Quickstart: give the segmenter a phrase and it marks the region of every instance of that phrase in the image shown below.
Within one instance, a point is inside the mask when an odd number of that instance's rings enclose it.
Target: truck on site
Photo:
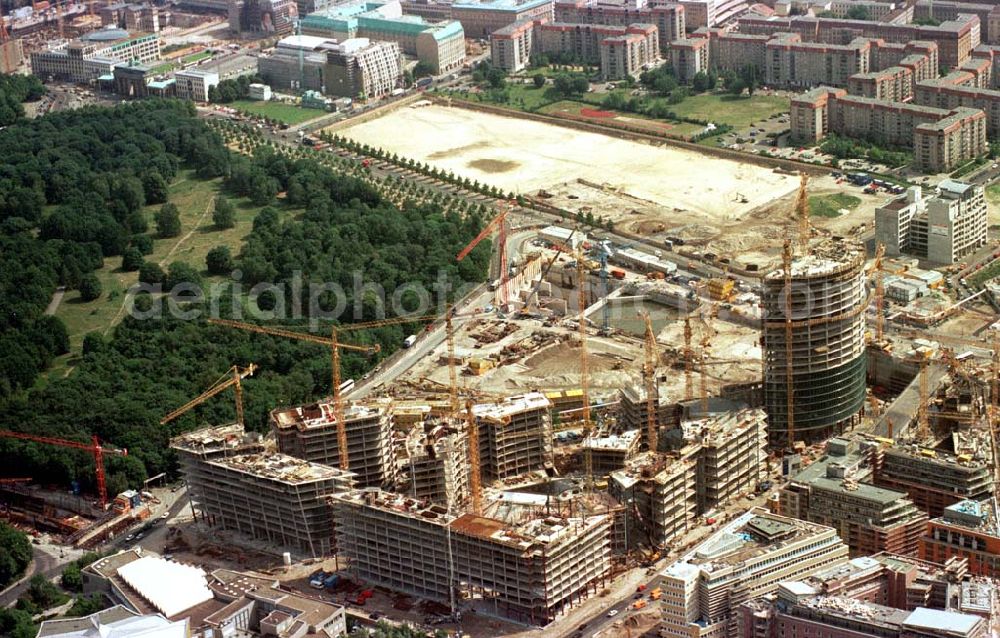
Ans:
[[[642,609],[648,605],[648,604],[646,600],[639,600],[632,604],[633,608],[633,609],[638,610]]]
[[[409,348],[414,345],[417,338],[416,335],[410,334],[403,342],[403,348]]]
[[[327,575],[323,570],[319,570],[310,575],[309,580],[309,586],[318,589],[323,589],[324,585]]]
[[[656,601],[660,599],[662,595],[662,588],[656,586],[650,593],[650,600]]]

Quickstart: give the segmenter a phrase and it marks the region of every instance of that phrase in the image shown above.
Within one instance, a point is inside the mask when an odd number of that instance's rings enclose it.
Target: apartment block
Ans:
[[[719,29],[713,29],[704,33],[709,37],[710,45],[709,49],[710,66],[720,72],[730,71],[739,72],[748,65],[763,69],[767,59],[767,43],[771,40],[770,36],[758,35],[750,35],[726,32]],[[699,36],[700,32],[695,32],[694,36]]]
[[[529,64],[534,50],[535,38],[539,21],[533,20],[523,20],[509,25],[492,33],[490,38],[491,64],[509,73],[516,73],[526,68]]]
[[[450,511],[457,511],[469,496],[469,475],[468,438],[463,428],[457,428],[446,422],[432,422],[425,425],[418,425],[407,441],[407,457],[405,469],[409,475],[409,488],[406,493],[418,498],[443,505]]]
[[[631,25],[625,34],[607,37],[602,40],[599,47],[601,76],[602,80],[618,80],[637,77],[643,71],[649,68],[657,61],[659,48],[656,27],[652,25]]]
[[[908,102],[912,97],[914,83],[912,70],[902,67],[889,67],[879,71],[855,74],[848,78],[847,86],[848,94],[892,102]]]
[[[926,198],[919,187],[911,187],[905,194],[876,209],[876,237],[885,243],[888,255],[912,254],[937,263],[952,264],[986,244],[988,219],[983,187],[952,180],[943,180],[934,195]],[[987,472],[982,468],[932,457],[923,462],[920,451],[908,452],[898,447],[885,451],[880,480],[885,485],[906,485],[908,489],[920,490],[919,485],[941,486],[945,494],[951,493],[954,501],[936,503],[933,512],[938,513],[941,507],[971,496],[968,491],[979,493],[980,486],[985,485]],[[963,491],[950,491],[958,485],[950,484],[954,478],[962,481]],[[929,497],[919,499],[930,504],[935,501]]]
[[[515,524],[470,514],[454,517],[438,504],[426,507],[407,497],[375,490],[346,492],[332,498],[338,549],[348,560],[350,571],[359,578],[420,597],[447,603],[453,593],[464,594],[463,606],[481,606],[484,612],[544,626],[587,596],[598,592],[611,567],[610,531],[612,518],[606,514],[568,520],[552,516]]]
[[[761,508],[754,508],[736,518],[665,570],[663,584],[661,636],[733,638],[739,635],[739,608],[742,603],[775,592],[782,581],[799,579],[847,561],[848,549],[832,528],[773,514]]]
[[[157,34],[133,34],[117,29],[109,29],[91,33],[69,42],[59,44],[44,51],[36,51],[31,54],[31,72],[44,80],[50,77],[61,80],[86,83],[111,73],[115,66],[124,66],[128,63],[142,64],[160,59],[160,40]]]
[[[846,90],[827,87],[819,87],[793,98],[791,102],[791,130],[794,139],[813,142],[818,141],[830,133],[862,139],[878,140],[881,144],[914,148],[915,165],[927,172],[943,172],[953,170],[988,151],[986,115],[980,110],[959,107],[950,110],[904,102],[891,102],[873,98],[849,95]]]
[[[871,464],[871,445],[860,449],[858,440],[835,438],[828,441],[826,454],[794,476],[780,492],[780,505],[782,514],[834,527],[851,549],[853,555],[866,555],[887,551],[892,553],[916,556],[919,540],[926,526],[927,515],[906,498],[906,493],[878,487],[867,482],[867,470]]]
[[[175,88],[177,97],[198,102],[207,102],[209,89],[219,83],[218,73],[191,69],[175,72]]]
[[[781,34],[766,43],[766,61],[763,69],[764,80],[769,86],[812,87],[818,85],[846,86],[850,76],[868,72],[871,41],[863,38],[855,38],[847,45],[840,45],[812,42],[803,42],[799,34]]]
[[[991,497],[982,501],[964,500],[944,508],[943,515],[931,520],[920,544],[920,554],[922,559],[941,562],[957,558],[967,559],[970,573],[994,579],[1000,578],[1000,531],[997,526],[996,500]]]
[[[675,2],[667,2],[651,4],[638,3],[634,6],[623,4],[609,4],[593,0],[558,0],[554,6],[555,21],[574,24],[589,24],[613,26],[628,26],[634,24],[652,24],[657,27],[658,33],[659,52],[665,57],[669,51],[669,44],[675,40],[685,36],[686,29],[685,6]]]
[[[332,517],[327,498],[333,494],[350,489],[354,486],[354,474],[281,454],[229,454],[228,450],[237,439],[220,438],[216,429],[191,433],[172,439],[171,446],[182,459],[182,467],[193,501],[207,523],[313,557],[328,555],[332,550]]]
[[[678,82],[683,83],[690,83],[696,74],[709,71],[709,40],[702,38],[685,38],[671,42],[670,47],[671,64]]]
[[[298,6],[295,0],[230,0],[228,7],[228,18],[230,29],[234,34],[262,34],[270,36],[284,36],[291,35],[295,28],[295,24],[298,16]]]
[[[980,109],[987,115],[986,125],[988,134],[992,136],[1000,135],[1000,91],[993,88],[977,88],[975,75],[966,71],[958,71],[941,78],[929,79],[916,83],[914,101],[918,104],[939,108],[951,108],[962,107]]]
[[[952,611],[920,607],[910,612],[872,603],[832,596],[817,596],[807,587],[797,587],[798,583],[786,583],[781,585],[774,600],[759,600],[746,603],[738,610],[742,620],[742,638],[817,636],[829,638],[985,638],[989,633],[989,623],[979,616]]]
[[[534,392],[523,395],[508,397],[493,403],[475,404],[472,409],[478,424],[481,467],[484,477],[491,480],[499,480],[543,469],[551,463],[551,424],[549,415],[550,403],[543,393]]]
[[[554,4],[552,0],[471,0],[455,2],[451,5],[451,17],[461,23],[465,33],[472,38],[488,38],[491,33],[516,22],[526,20],[541,19],[554,20]]]
[[[940,64],[949,68],[957,67],[967,60],[980,42],[980,22],[978,16],[962,14],[958,19],[946,21],[936,26],[925,26],[913,24],[901,24],[830,18],[819,18],[807,16],[792,16],[787,18],[746,16],[739,18],[739,32],[751,35],[775,35],[781,33],[796,33],[806,41],[831,44],[842,44],[846,33],[858,37],[882,40],[888,43],[907,43],[917,41],[934,42],[937,47]]]
[[[1000,43],[1000,32],[996,28],[996,18],[994,12],[996,5],[991,3],[955,2],[948,0],[941,1],[927,0],[917,0],[913,6],[913,19],[931,19],[941,22],[957,20],[963,14],[977,16],[980,22],[981,36],[981,42],[989,44]],[[991,25],[991,14],[994,14],[992,19],[993,23]]]
[[[347,432],[349,465],[359,487],[387,486],[396,483],[397,471],[392,440],[392,415],[388,402],[376,402],[362,404],[351,404],[345,407],[345,423]],[[279,452],[312,462],[334,467],[339,465],[339,449],[336,419],[333,402],[319,402],[291,408],[274,409],[270,415],[270,425]]]

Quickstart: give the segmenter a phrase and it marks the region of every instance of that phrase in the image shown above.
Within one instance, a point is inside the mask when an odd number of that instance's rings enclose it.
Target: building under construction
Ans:
[[[392,443],[393,416],[388,400],[348,404],[345,409],[345,421],[348,445],[349,469],[355,474],[358,487],[392,487],[397,480],[397,469]],[[332,402],[318,402],[312,404],[290,408],[277,409],[271,412],[270,423],[279,452],[312,462],[339,467],[339,449],[334,406]]]
[[[762,332],[765,404],[769,419],[769,438],[772,446],[786,446],[791,428],[794,440],[817,441],[827,437],[856,418],[866,397],[865,315],[868,299],[863,268],[865,256],[863,246],[829,242],[811,246],[808,255],[792,259],[786,256],[785,265],[764,277],[762,300],[764,309]]]
[[[827,445],[827,454],[812,463],[793,477],[780,493],[780,510],[782,514],[833,527],[848,545],[854,555],[869,555],[884,551],[916,557],[919,549],[919,540],[926,528],[928,517],[903,492],[875,486],[869,482],[871,473],[871,458],[876,446],[866,441],[860,450],[858,440],[834,438]]]
[[[648,425],[648,409],[645,386],[638,384],[630,384],[621,388],[618,415],[619,426],[624,430],[636,429],[644,432]],[[679,404],[666,398],[658,391],[654,402],[657,407],[654,421],[659,431],[658,439],[663,439],[664,429],[679,427],[681,410]]]
[[[483,403],[473,406],[473,412],[477,420],[479,433],[481,468],[484,480],[500,480],[534,471],[543,469],[551,464],[551,428],[549,412],[551,404],[544,394],[533,392],[522,395],[508,397],[492,403]]]
[[[955,432],[951,436],[954,453],[937,448],[932,449],[915,444],[898,444],[881,450],[876,460],[875,482],[879,485],[907,493],[916,505],[933,517],[942,516],[946,507],[964,500],[981,501],[994,495],[993,457],[989,432],[984,429]]]
[[[767,442],[766,415],[762,410],[748,409],[722,413],[711,418],[686,425],[687,438],[700,446],[698,458],[698,500],[700,511],[707,512],[726,504],[742,495],[757,490],[759,481],[766,475],[766,452]]]
[[[373,489],[341,493],[332,499],[338,550],[348,560],[350,572],[363,580],[455,606],[460,600],[477,611],[544,626],[576,603],[599,590],[610,573],[612,516],[600,515],[571,519],[556,517],[537,518],[518,525],[470,514],[454,517],[444,507]]]
[[[444,420],[416,426],[406,445],[407,458],[405,467],[409,475],[409,487],[407,493],[418,499],[425,499],[444,506],[450,511],[457,511],[469,496],[469,478],[468,439],[463,427],[454,427]]]
[[[229,455],[207,451],[221,446],[205,441],[221,441],[217,435],[218,427],[206,431],[198,431],[173,439],[171,446],[182,457],[182,467],[192,500],[206,521],[211,524],[314,557],[331,554],[332,520],[327,496],[353,488],[354,477],[352,473],[281,454],[260,453]]]

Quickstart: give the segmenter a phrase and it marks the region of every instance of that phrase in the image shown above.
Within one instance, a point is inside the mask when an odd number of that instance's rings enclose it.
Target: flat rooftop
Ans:
[[[356,475],[351,472],[307,461],[279,453],[259,453],[219,458],[208,464],[233,470],[256,477],[294,485],[329,479],[340,478],[347,479]]]
[[[545,395],[539,392],[532,392],[522,395],[506,397],[496,402],[476,404],[472,407],[473,413],[476,417],[498,419],[533,410],[547,410],[552,404]]]
[[[232,450],[249,443],[259,442],[261,438],[260,433],[246,432],[243,425],[239,423],[210,427],[192,431],[170,439],[171,448],[201,453],[215,451]]]
[[[312,428],[327,427],[336,422],[334,405],[332,401],[322,401],[314,403],[290,408],[272,410],[271,419],[279,429],[296,428],[300,430],[306,430]],[[389,403],[385,402],[350,403],[345,406],[344,417],[347,422],[360,419],[377,418],[386,413]]]

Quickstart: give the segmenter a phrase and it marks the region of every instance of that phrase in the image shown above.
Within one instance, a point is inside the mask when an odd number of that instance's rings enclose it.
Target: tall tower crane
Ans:
[[[707,374],[708,360],[711,350],[711,340],[714,335],[714,329],[712,328],[711,321],[714,316],[715,308],[714,303],[711,310],[707,315],[703,313],[700,315],[703,325],[702,337],[700,343],[699,364],[699,376],[701,409],[703,416],[707,416],[709,407],[708,403],[707,380]]]
[[[498,231],[498,241],[499,280],[498,293],[500,306],[505,307],[509,301],[508,262],[506,249],[507,225],[507,218],[512,206],[508,203],[503,203],[500,211],[482,230],[456,257],[456,261],[461,262],[478,244],[495,230]]]
[[[658,435],[657,431],[658,419],[658,403],[656,377],[656,370],[658,357],[656,339],[649,312],[644,312],[643,317],[645,325],[645,357],[644,376],[646,397],[647,419],[647,445],[651,454],[656,454],[658,447]]]
[[[916,437],[918,441],[924,440],[931,435],[928,412],[929,404],[929,377],[928,373],[929,363],[929,353],[924,353],[919,360],[919,377],[918,381],[919,399],[917,414],[917,424]]]
[[[693,335],[689,316],[684,318],[684,352],[683,350],[684,359],[685,389],[685,401],[690,402],[693,398],[693,368],[694,352],[691,344]]]
[[[786,426],[788,450],[794,450],[794,376],[793,371],[794,367],[792,301],[792,246],[790,240],[784,240],[782,256],[784,279],[785,351],[786,405]]]
[[[869,274],[875,273],[875,309],[876,319],[875,344],[881,344],[884,337],[884,279],[883,260],[885,253],[885,246],[882,242],[878,242],[872,266],[869,271]]]
[[[584,441],[589,436],[591,428],[590,402],[589,395],[589,362],[587,346],[586,315],[585,317],[587,304],[586,293],[586,272],[584,255],[582,251],[577,251],[577,282],[579,311],[578,326],[580,341],[580,358],[581,386],[583,433]],[[591,447],[585,445],[584,452],[585,473],[588,489],[593,486],[593,459]]]
[[[127,456],[127,449],[103,448],[96,435],[92,435],[92,440],[90,444],[56,438],[3,430],[0,434],[0,438],[11,438],[75,449],[83,450],[93,455],[95,462],[95,474],[100,503],[102,512],[107,506],[107,496],[103,458],[105,454],[120,456]]]
[[[234,365],[218,380],[202,394],[166,415],[159,423],[163,425],[171,421],[230,387],[234,387],[235,393],[237,423],[244,426],[244,415],[241,380],[252,375],[257,370],[257,366],[252,363],[246,368],[241,369]]]
[[[601,290],[602,297],[606,298],[608,294],[608,260],[613,254],[613,250],[608,241],[600,241],[598,247],[600,264]],[[602,323],[601,332],[604,336],[610,334],[610,305],[606,301],[602,307]]]
[[[798,224],[798,239],[800,255],[805,256],[808,252],[808,244],[810,236],[810,224],[809,215],[810,215],[807,191],[808,177],[805,173],[800,173],[800,184],[797,197],[795,210]]]
[[[481,465],[479,442],[478,425],[476,418],[473,412],[473,403],[471,399],[467,399],[465,403],[467,423],[467,435],[469,447],[470,480],[470,493],[472,514],[479,516],[482,512],[482,488]]]

